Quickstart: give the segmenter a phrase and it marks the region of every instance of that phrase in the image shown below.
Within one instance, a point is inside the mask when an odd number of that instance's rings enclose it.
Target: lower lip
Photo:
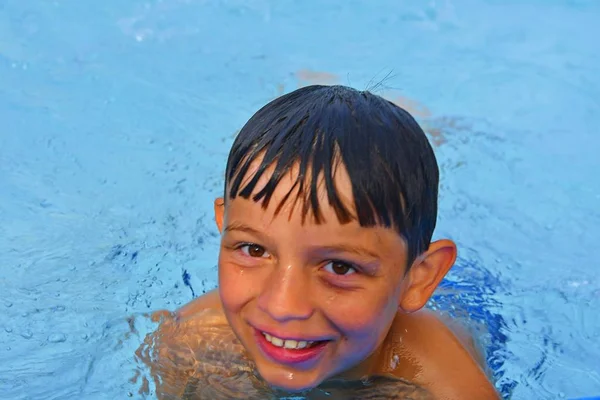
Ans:
[[[283,364],[288,364],[290,365],[313,361],[319,357],[324,351],[328,342],[324,341],[314,346],[302,349],[286,349],[282,347],[278,347],[267,341],[264,335],[259,331],[255,329],[255,334],[259,346],[265,355],[277,362]]]

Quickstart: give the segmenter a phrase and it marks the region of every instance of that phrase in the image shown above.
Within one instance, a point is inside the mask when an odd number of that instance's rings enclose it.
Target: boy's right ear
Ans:
[[[222,233],[224,216],[225,208],[225,203],[224,198],[220,197],[214,200],[214,207],[215,219],[219,232]]]

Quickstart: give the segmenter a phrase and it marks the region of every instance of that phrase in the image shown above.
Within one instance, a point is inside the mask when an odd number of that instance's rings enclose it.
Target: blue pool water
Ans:
[[[173,309],[215,286],[218,239],[212,221],[212,199],[220,193],[225,159],[234,134],[258,107],[278,95],[310,83],[340,83],[373,90],[407,106],[429,130],[442,170],[440,209],[437,237],[449,236],[460,245],[459,261],[431,305],[489,326],[480,332],[499,390],[515,399],[557,399],[600,395],[600,267],[596,255],[600,236],[600,49],[600,2],[592,0],[330,1],[152,0],[146,1],[0,0],[0,399],[114,399],[137,395],[129,379],[135,366],[131,355],[144,331],[128,337],[127,316],[161,308]]]

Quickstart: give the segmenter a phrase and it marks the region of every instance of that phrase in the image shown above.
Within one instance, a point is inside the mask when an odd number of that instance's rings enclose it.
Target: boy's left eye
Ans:
[[[351,275],[357,272],[356,268],[349,264],[344,262],[338,261],[331,261],[324,266],[324,269],[328,272],[334,274],[334,275],[345,276]]]

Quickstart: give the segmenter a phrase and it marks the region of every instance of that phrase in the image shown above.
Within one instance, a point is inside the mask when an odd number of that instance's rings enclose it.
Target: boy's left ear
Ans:
[[[457,250],[456,245],[453,241],[444,239],[431,243],[429,249],[418,257],[413,263],[408,273],[401,295],[399,305],[404,312],[414,312],[424,307],[441,281],[453,265],[457,256]]]

